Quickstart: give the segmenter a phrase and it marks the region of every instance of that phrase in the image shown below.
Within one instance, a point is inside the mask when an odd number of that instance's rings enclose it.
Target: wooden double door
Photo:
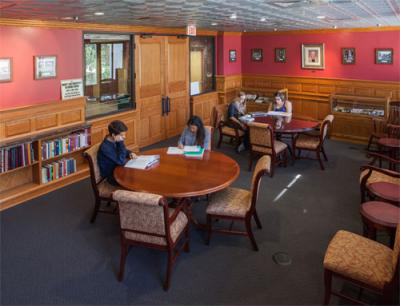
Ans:
[[[188,119],[189,113],[189,47],[187,38],[179,38],[175,36],[154,36],[150,37],[136,37],[136,94],[137,108],[139,109],[140,129],[139,146],[143,147],[179,134],[184,128]]]

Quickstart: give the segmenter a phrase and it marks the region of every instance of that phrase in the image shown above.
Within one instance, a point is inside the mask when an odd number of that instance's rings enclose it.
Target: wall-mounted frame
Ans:
[[[375,49],[375,64],[393,64],[393,49],[391,48],[377,49],[379,48]]]
[[[275,62],[278,63],[285,63],[286,61],[286,48],[275,48]]]
[[[342,64],[344,65],[348,65],[355,64],[356,62],[356,53],[355,48],[342,48],[341,50]]]
[[[0,83],[7,82],[11,82],[12,80],[12,59],[11,57],[8,57],[4,58],[0,58]]]
[[[302,69],[325,69],[324,44],[302,44]]]
[[[251,60],[257,62],[262,62],[263,60],[263,49],[259,48],[253,48],[255,49],[251,49]]]
[[[57,76],[57,56],[55,55],[51,55],[47,56],[35,56],[34,59],[34,77],[36,80],[43,79],[56,78]]]
[[[237,51],[235,49],[231,49],[230,51],[229,49],[229,62],[236,62],[237,58]]]

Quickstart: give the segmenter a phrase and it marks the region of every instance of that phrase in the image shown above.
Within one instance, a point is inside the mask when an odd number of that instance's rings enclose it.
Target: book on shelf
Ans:
[[[71,174],[77,171],[76,160],[72,158],[64,158],[59,160],[52,163],[50,163],[42,167],[41,172],[42,170],[42,183],[47,183],[54,180],[58,179]]]
[[[160,161],[160,155],[142,155],[138,156],[134,159],[129,160],[125,165],[125,167],[130,168],[136,169],[140,169],[142,170],[147,169],[156,164]]]
[[[90,136],[89,129],[84,129],[84,130],[59,138],[43,142],[42,145],[42,160],[51,158],[68,153],[90,146]]]
[[[28,143],[24,143],[12,146],[0,148],[0,173],[6,172],[20,167],[24,167],[32,164],[35,160],[35,153],[31,142],[26,142]]]

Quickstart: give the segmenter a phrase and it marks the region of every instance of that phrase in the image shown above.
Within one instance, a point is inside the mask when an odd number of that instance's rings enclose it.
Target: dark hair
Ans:
[[[114,120],[116,121],[112,121],[108,126],[108,130],[110,135],[115,134],[113,135],[118,135],[122,132],[126,132],[128,129],[126,125],[121,121],[119,120]]]
[[[197,127],[196,138],[196,143],[202,147],[204,146],[205,134],[205,130],[204,125],[200,117],[196,116],[193,116],[188,120],[187,125],[189,126],[193,125]]]
[[[283,102],[286,102],[286,98],[284,93],[283,92],[279,92],[279,91],[275,93],[275,97],[279,97]]]

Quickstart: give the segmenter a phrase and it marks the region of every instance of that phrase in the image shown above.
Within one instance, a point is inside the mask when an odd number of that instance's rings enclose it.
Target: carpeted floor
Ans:
[[[146,249],[134,248],[129,252],[125,273],[125,279],[121,284],[115,279],[119,263],[119,230],[117,217],[108,215],[99,215],[94,225],[88,222],[94,203],[89,180],[85,180],[2,212],[1,216],[1,305],[104,305],[154,304],[241,305],[316,305],[323,301],[323,275],[322,262],[327,245],[337,230],[344,229],[361,234],[362,227],[359,212],[359,168],[365,161],[364,147],[329,140],[326,145],[329,160],[324,171],[320,171],[317,161],[301,160],[286,168],[278,167],[273,178],[264,177],[257,206],[263,229],[255,229],[255,236],[261,250],[254,253],[247,238],[214,234],[210,246],[205,246],[202,232],[191,229],[191,252],[182,254],[174,268],[170,292],[163,292],[161,283],[164,276],[166,259],[165,253]],[[236,159],[241,167],[241,174],[233,186],[249,188],[251,173],[247,171],[247,153],[236,154],[229,145],[223,145],[222,151]],[[284,266],[276,264],[271,257],[278,252],[285,252],[291,257],[291,264]],[[204,219],[204,203],[195,203],[195,213],[199,219]],[[176,137],[151,147],[175,145]],[[351,292],[355,288],[339,284],[339,289]],[[332,297],[332,304],[343,303],[339,299]],[[365,294],[365,298],[374,300],[374,296]]]

